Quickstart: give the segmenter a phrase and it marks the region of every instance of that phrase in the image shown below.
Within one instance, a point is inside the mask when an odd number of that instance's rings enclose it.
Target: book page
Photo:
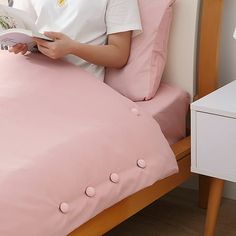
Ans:
[[[28,45],[28,49],[30,49],[36,45],[35,42],[32,41],[32,35],[31,31],[20,29],[11,29],[4,31],[3,34],[0,34],[0,43],[2,46],[3,47],[10,47],[15,45],[19,43],[23,43]]]
[[[5,6],[0,4],[0,32],[9,29],[16,28],[20,28],[29,30],[33,32],[37,32],[37,31],[34,20],[25,12],[11,7]]]
[[[28,45],[28,49],[30,49],[36,44],[33,40],[33,37],[37,37],[48,41],[54,41],[43,34],[42,34],[38,32],[35,24],[33,19],[27,14],[27,12],[10,7],[0,4],[0,42],[1,50],[8,49],[9,46],[13,46],[19,43],[23,43]]]

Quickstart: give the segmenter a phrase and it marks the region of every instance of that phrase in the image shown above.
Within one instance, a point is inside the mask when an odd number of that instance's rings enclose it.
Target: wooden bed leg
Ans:
[[[209,195],[210,179],[210,177],[201,175],[199,175],[199,207],[205,209],[207,208]]]
[[[205,228],[204,236],[214,236],[215,234],[216,224],[219,210],[220,206],[221,200],[224,184],[224,180],[219,179],[215,178],[211,178],[210,188],[209,195],[208,205],[206,221]]]

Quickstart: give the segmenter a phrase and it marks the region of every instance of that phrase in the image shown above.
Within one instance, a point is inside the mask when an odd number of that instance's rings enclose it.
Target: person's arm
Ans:
[[[98,46],[94,45],[83,44],[75,41],[71,39],[65,35],[61,33],[51,32],[46,32],[45,35],[55,40],[54,42],[48,42],[42,39],[34,38],[37,44],[39,51],[49,57],[53,59],[58,59],[64,57],[65,55],[72,54],[81,58],[93,64],[100,65],[106,67],[120,68],[124,66],[127,62],[129,57],[131,44],[131,39],[132,31],[119,33],[108,35],[108,41],[107,45]]]

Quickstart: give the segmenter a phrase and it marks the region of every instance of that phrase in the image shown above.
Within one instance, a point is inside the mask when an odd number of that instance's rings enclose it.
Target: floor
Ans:
[[[123,223],[103,236],[202,236],[203,234],[205,215],[206,211],[197,207],[197,198],[198,192],[194,190],[184,189],[180,188],[173,191],[169,194],[136,215],[127,221]],[[219,216],[216,236],[236,236],[236,201],[227,199],[223,199]]]

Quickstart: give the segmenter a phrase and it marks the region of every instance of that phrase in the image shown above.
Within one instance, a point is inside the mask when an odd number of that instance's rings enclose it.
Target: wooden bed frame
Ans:
[[[130,196],[111,207],[105,210],[68,235],[71,236],[98,236],[102,235],[147,206],[183,183],[191,176],[190,167],[190,136],[171,146],[176,156],[179,168],[179,173],[157,182],[153,185]],[[186,67],[186,71],[190,66],[190,73],[195,72],[197,79],[197,95],[194,91],[195,82],[193,82],[191,86],[185,89],[193,96],[201,97],[211,92],[217,88],[218,74],[218,61],[221,21],[221,17],[223,6],[223,0],[202,0],[199,13],[200,18],[197,36],[192,32],[192,40],[197,40],[197,60],[193,59],[190,65]],[[200,177],[200,204],[202,207],[206,207],[208,194],[208,180],[204,177]],[[182,1],[186,3],[193,1],[198,4],[199,0],[177,0],[178,3]],[[165,74],[168,82],[168,72],[171,76],[171,70],[167,70]],[[181,54],[180,53],[177,58],[178,61]],[[191,75],[193,79],[195,75]],[[176,57],[178,53],[176,52]]]

